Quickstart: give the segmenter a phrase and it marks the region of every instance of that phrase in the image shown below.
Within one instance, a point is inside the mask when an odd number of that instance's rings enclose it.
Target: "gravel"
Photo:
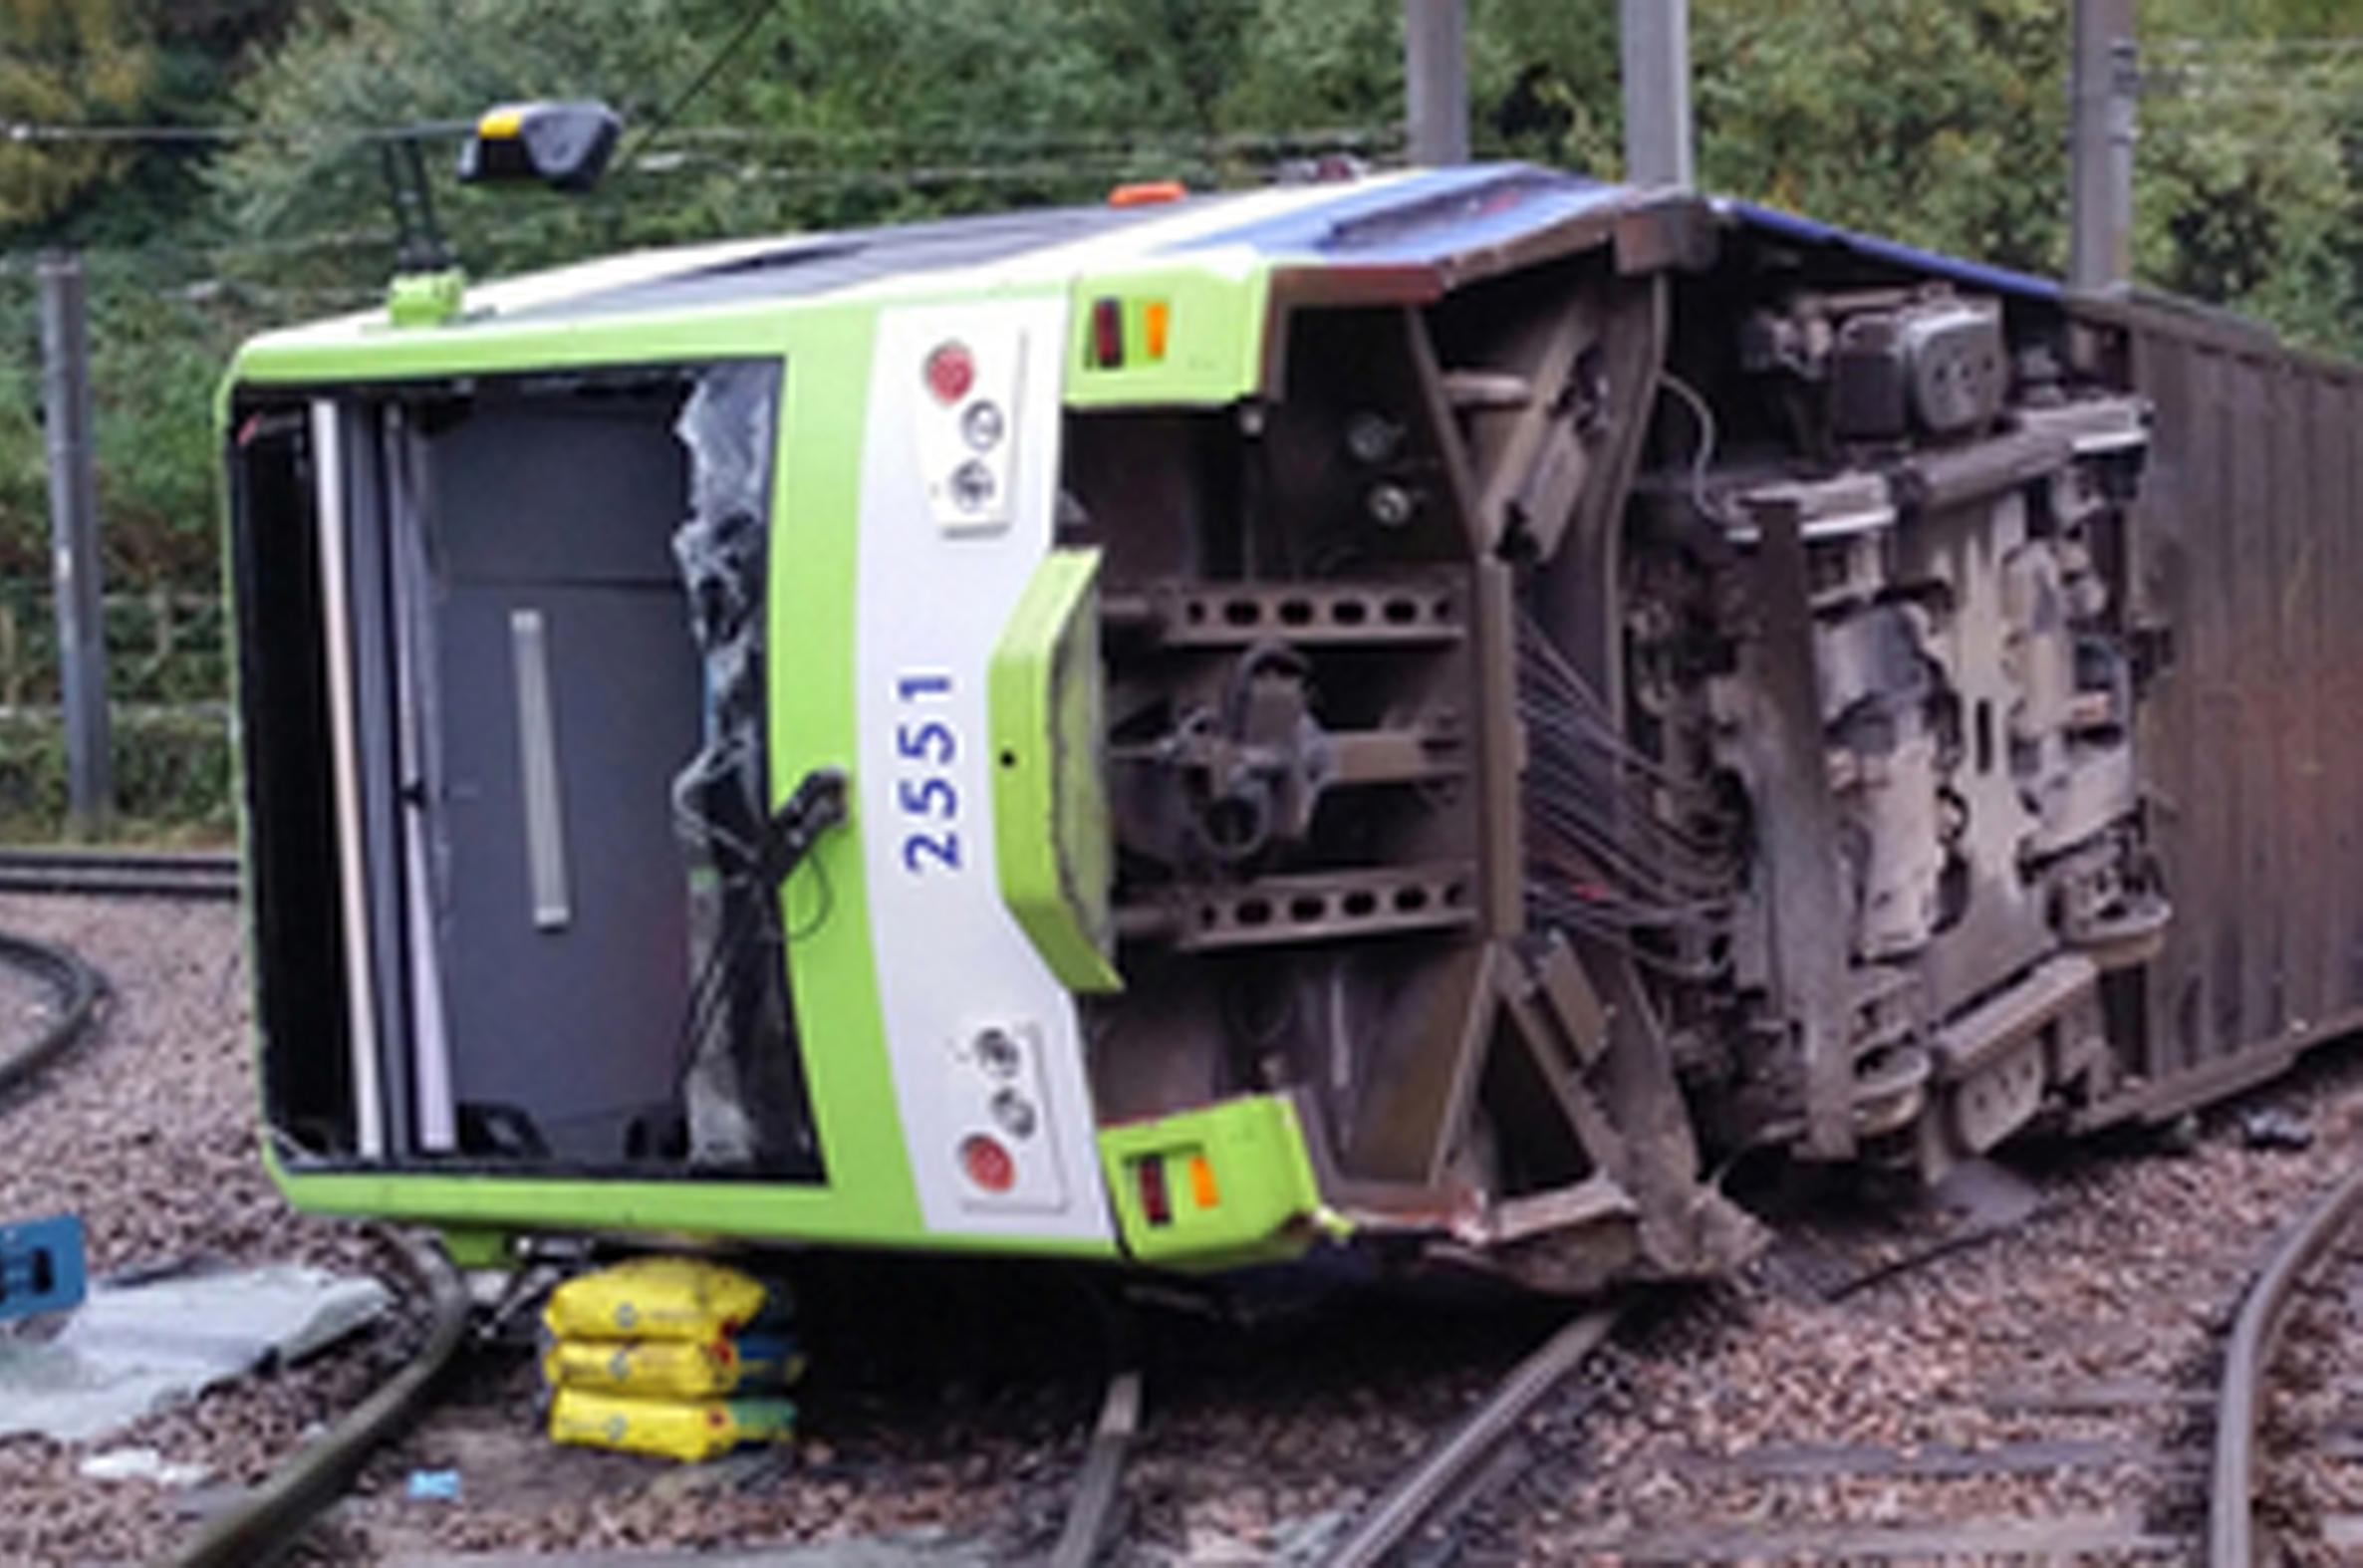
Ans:
[[[94,1029],[59,1062],[0,1106],[0,1216],[24,1218],[67,1210],[84,1219],[93,1274],[185,1260],[300,1261],[350,1271],[385,1270],[389,1261],[363,1229],[294,1215],[269,1185],[257,1156],[238,919],[228,906],[0,897],[0,928],[67,944],[107,973],[115,989]],[[150,1561],[189,1531],[193,1510],[263,1476],[310,1429],[356,1402],[401,1357],[405,1325],[398,1319],[359,1341],[276,1375],[243,1379],[87,1445],[0,1437],[0,1561],[31,1564]],[[213,1480],[188,1492],[143,1481],[100,1482],[80,1476],[77,1463],[93,1451],[134,1445],[153,1447],[170,1463],[203,1465]],[[0,1048],[26,1039],[47,1013],[28,1018],[22,979],[0,966]]]
[[[2040,1215],[1987,1245],[1937,1259],[1835,1303],[1795,1288],[1776,1266],[1760,1266],[1704,1299],[1669,1299],[1645,1314],[1598,1372],[1599,1398],[1566,1453],[1493,1510],[1490,1521],[1519,1561],[1637,1561],[1607,1543],[1725,1522],[1881,1524],[2117,1514],[2161,1536],[2195,1540],[2202,1523],[2219,1348],[2252,1270],[2279,1231],[2363,1153],[2363,1059],[2347,1046],[2257,1099],[2301,1119],[2316,1135],[2305,1151],[2250,1148],[2232,1112],[2219,1113],[2184,1159],[2121,1138],[2113,1148],[2055,1153],[2026,1167],[2045,1202]],[[1863,1449],[1910,1457],[1959,1448],[1992,1454],[2032,1444],[2088,1444],[2098,1462],[2050,1465],[2025,1474],[1911,1475],[1840,1452],[1815,1475],[1776,1479],[1742,1473],[1781,1449]],[[2028,1409],[2027,1396],[2093,1395],[2101,1409]]]

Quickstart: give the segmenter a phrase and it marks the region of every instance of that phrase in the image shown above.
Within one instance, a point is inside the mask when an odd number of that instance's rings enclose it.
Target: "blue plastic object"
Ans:
[[[85,1230],[79,1216],[63,1214],[0,1227],[0,1322],[40,1313],[69,1310],[83,1302],[87,1289]]]
[[[452,1469],[414,1469],[407,1475],[406,1494],[410,1500],[458,1501],[462,1490],[459,1471]]]

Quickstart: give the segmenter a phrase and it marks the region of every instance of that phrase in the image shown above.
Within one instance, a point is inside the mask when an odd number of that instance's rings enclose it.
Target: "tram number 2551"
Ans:
[[[950,675],[931,671],[903,674],[897,681],[898,717],[895,734],[898,770],[895,798],[901,822],[900,856],[906,872],[919,877],[934,870],[957,871],[961,865],[958,790],[949,774],[960,745],[946,709],[953,687]]]

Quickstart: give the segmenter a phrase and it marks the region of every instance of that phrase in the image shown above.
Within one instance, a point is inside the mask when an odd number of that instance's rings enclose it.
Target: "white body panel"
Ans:
[[[889,308],[880,314],[863,460],[856,629],[860,751],[854,781],[882,1014],[902,1121],[925,1225],[934,1232],[1103,1241],[1113,1233],[1096,1160],[1095,1130],[1073,1001],[1001,900],[994,849],[985,673],[1015,604],[1050,547],[1058,475],[1061,368],[1069,314],[1063,297]],[[977,377],[959,405],[990,397],[1007,416],[996,446],[981,455],[1007,487],[979,516],[951,516],[937,469],[978,456],[953,437],[960,408],[938,404],[922,380],[928,353],[953,340],[970,349]],[[979,1135],[994,1139],[1010,1159],[1003,1190],[983,1187],[962,1169],[961,1144]]]

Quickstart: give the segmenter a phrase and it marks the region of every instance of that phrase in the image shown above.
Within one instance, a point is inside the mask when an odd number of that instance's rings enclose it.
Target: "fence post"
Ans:
[[[40,263],[45,430],[51,509],[57,628],[70,811],[78,830],[103,828],[113,809],[102,576],[98,537],[85,279],[80,256],[49,254]]]

